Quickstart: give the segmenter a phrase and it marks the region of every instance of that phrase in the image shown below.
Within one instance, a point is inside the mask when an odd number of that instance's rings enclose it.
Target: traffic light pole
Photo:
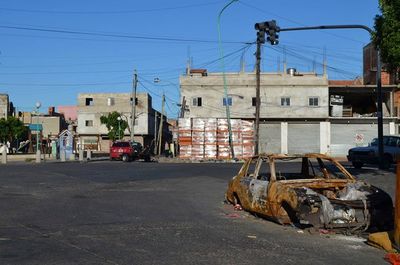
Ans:
[[[163,126],[164,120],[163,120],[165,113],[164,109],[165,103],[165,96],[163,93],[162,100],[162,111],[160,121],[158,136],[158,142],[157,140],[158,146],[158,155],[161,155],[162,146],[163,142]]]
[[[255,154],[258,155],[259,153],[259,134],[260,114],[260,107],[261,103],[260,98],[260,73],[261,53],[261,42],[257,40],[256,59],[256,103],[255,124]]]
[[[131,114],[131,123],[130,138],[133,143],[134,140],[134,129],[136,118],[136,106],[137,88],[137,83],[138,81],[137,76],[137,72],[135,69],[134,74],[133,86],[132,89],[133,89],[132,93],[132,97]]]
[[[377,90],[376,88],[377,106],[377,110],[378,132],[378,142],[379,164],[379,168],[382,169],[384,168],[384,156],[383,133],[383,124],[382,101],[382,95],[381,72],[381,65],[380,54],[380,50],[377,46],[376,50],[377,54],[377,59],[376,66],[377,64],[376,82]],[[287,28],[283,28],[278,31],[289,31],[310,30],[315,30],[338,29],[362,29],[367,31],[371,34],[374,33],[372,29],[364,25],[325,25],[321,26],[305,27]]]

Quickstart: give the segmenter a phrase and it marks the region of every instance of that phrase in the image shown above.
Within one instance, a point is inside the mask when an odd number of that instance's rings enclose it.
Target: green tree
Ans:
[[[106,116],[101,116],[100,119],[101,123],[106,125],[107,128],[109,132],[108,133],[110,140],[114,141],[123,137],[124,133],[124,132],[128,126],[128,122],[127,121],[122,119],[122,115],[115,111],[110,113]],[[118,118],[121,117],[120,121]]]
[[[12,142],[17,139],[19,140],[26,137],[28,129],[27,128],[19,119],[11,116],[7,118],[7,120],[3,118],[1,119],[0,120],[0,142],[8,142],[6,141]]]
[[[399,71],[400,67],[400,0],[379,0],[379,4],[381,12],[381,14],[375,17],[375,33],[373,37],[373,41],[375,45],[381,49],[381,57],[383,62],[387,65],[387,69],[392,72]]]

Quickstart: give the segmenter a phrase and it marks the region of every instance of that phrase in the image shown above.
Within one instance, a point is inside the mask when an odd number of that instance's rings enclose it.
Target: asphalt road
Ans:
[[[11,164],[0,166],[0,264],[176,264],[383,264],[384,252],[366,245],[361,238],[336,235],[313,234],[288,226],[282,226],[253,216],[242,211],[234,211],[232,206],[223,203],[225,190],[229,179],[240,169],[240,164],[188,164],[128,163],[106,162],[84,163]],[[394,189],[394,173],[381,173],[374,169],[366,169],[356,173],[360,178],[371,179],[375,185]]]

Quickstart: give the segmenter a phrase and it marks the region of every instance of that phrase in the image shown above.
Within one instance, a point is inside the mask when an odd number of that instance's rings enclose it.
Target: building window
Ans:
[[[312,107],[317,107],[319,104],[318,97],[310,97],[309,100],[309,106]]]
[[[202,98],[200,97],[195,97],[197,98],[193,98],[193,103],[192,101],[193,105],[194,106],[198,106],[198,107],[202,106]]]
[[[86,98],[85,105],[88,106],[93,106],[94,104],[93,98]]]
[[[93,127],[93,120],[86,120],[85,122],[85,126],[88,127]]]
[[[226,98],[223,98],[223,106],[226,106],[228,104],[230,106],[232,106],[232,98],[230,97]]]
[[[252,97],[252,106],[256,106],[257,104],[257,98],[256,97]]]
[[[281,100],[281,106],[290,106],[290,97],[282,97]]]

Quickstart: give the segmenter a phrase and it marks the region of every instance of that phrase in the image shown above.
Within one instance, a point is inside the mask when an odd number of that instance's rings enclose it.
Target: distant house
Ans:
[[[66,122],[71,123],[77,122],[77,117],[78,117],[77,113],[78,111],[78,107],[76,106],[58,106],[57,109],[58,113],[62,114],[63,115]]]
[[[8,94],[0,94],[0,119],[2,118],[6,118],[9,114],[9,104],[10,106],[9,98]]]
[[[49,107],[48,112],[46,113],[24,112],[19,112],[17,116],[25,125],[33,129],[30,129],[28,137],[31,144],[30,145],[29,151],[33,152],[36,146],[37,136],[37,132],[35,128],[39,128],[40,129],[39,133],[40,141],[43,145],[47,146],[50,141],[58,139],[59,134],[62,130],[67,129],[67,125],[64,119],[64,116],[56,112],[55,111],[55,107]]]
[[[108,136],[108,130],[105,125],[100,123],[100,117],[105,116],[114,111],[121,113],[121,118],[128,122],[128,127],[121,138],[126,140],[130,139],[131,124],[132,116],[132,104],[133,100],[130,93],[82,93],[78,95],[77,130],[80,144],[86,149],[90,148],[95,150],[109,152],[110,140]],[[134,140],[145,146],[149,146],[153,145],[154,137],[157,132],[161,114],[152,108],[152,97],[147,93],[137,93],[136,106],[136,117],[134,127]],[[166,122],[166,117],[164,117],[165,130],[163,134],[163,141],[167,141],[170,136],[168,130],[168,126]]]

